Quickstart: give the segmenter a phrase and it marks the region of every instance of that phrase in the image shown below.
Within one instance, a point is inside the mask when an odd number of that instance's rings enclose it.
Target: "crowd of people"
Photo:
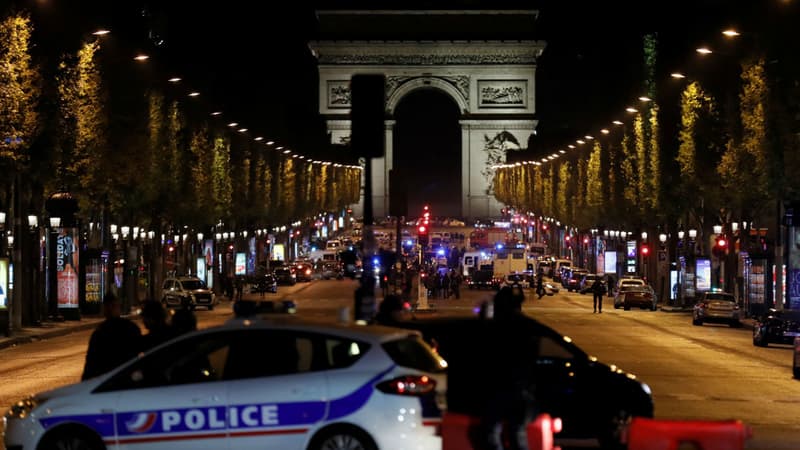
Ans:
[[[147,333],[143,334],[139,326],[129,319],[121,316],[121,301],[117,296],[110,292],[103,297],[103,313],[105,320],[101,322],[92,334],[88,346],[82,378],[84,380],[104,374],[141,353],[177,336],[197,329],[197,322],[193,312],[187,309],[177,309],[168,322],[168,312],[160,302],[153,300],[144,301],[141,311],[142,321]]]

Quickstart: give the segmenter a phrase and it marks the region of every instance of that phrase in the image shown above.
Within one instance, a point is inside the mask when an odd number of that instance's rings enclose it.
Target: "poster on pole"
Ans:
[[[201,257],[196,258],[195,267],[196,273],[198,278],[204,282],[206,282],[206,262],[205,258],[201,256]]]
[[[101,304],[103,297],[103,268],[101,258],[90,258],[85,265],[85,298],[87,303],[97,305]]]
[[[235,276],[242,276],[246,274],[246,254],[243,252],[237,252],[235,256]]]
[[[606,251],[604,261],[604,273],[609,274],[616,274],[617,270],[617,253],[614,251]]]
[[[77,228],[58,228],[57,232],[56,251],[56,273],[58,298],[58,308],[78,308],[79,304],[79,280],[78,273],[79,249],[77,244],[79,232]]]
[[[214,241],[210,239],[204,240],[203,248],[203,252],[205,263],[206,269],[203,271],[206,272],[205,280],[208,288],[210,289],[214,287],[214,271],[210,268],[214,266]]]
[[[711,290],[711,259],[698,258],[696,261],[696,290],[702,292]]]
[[[8,297],[7,295],[8,291],[9,269],[9,258],[0,258],[0,309],[4,309],[8,308]]]

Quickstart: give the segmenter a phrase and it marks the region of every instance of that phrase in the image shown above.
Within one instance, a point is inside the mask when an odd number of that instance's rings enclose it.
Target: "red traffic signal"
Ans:
[[[641,248],[641,252],[642,256],[646,256],[645,257],[649,255],[649,248],[647,245],[643,245]]]
[[[425,234],[427,233],[427,229],[426,226],[422,225],[420,225],[418,229],[418,233],[421,234]]]
[[[727,246],[727,242],[725,238],[720,238],[716,241],[716,245],[721,248],[725,248]]]

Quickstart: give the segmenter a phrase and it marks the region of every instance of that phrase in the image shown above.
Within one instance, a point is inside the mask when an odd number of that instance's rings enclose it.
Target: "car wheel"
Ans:
[[[614,309],[619,309],[620,307],[620,305],[616,303],[614,303]]]
[[[698,326],[702,326],[703,324],[703,323],[702,319],[693,317],[692,322],[693,325]]]
[[[633,416],[629,410],[625,408],[618,408],[611,413],[606,423],[606,428],[599,431],[598,440],[602,449],[607,449],[621,450],[627,448],[623,442]]]
[[[37,446],[37,450],[49,450],[53,449],[64,450],[105,450],[105,446],[99,438],[91,432],[85,429],[68,427],[54,430],[46,434]]]
[[[650,311],[656,311],[657,309],[657,305],[655,304],[653,304],[650,309],[652,310]]]
[[[732,320],[729,325],[733,328],[738,328],[742,327],[742,323],[738,320]]]
[[[209,304],[208,306],[208,310],[211,311],[214,309],[214,305],[213,304]]]
[[[753,345],[761,347],[768,347],[768,337],[766,329],[763,325],[757,325],[753,330]]]
[[[314,437],[309,445],[308,450],[377,450],[377,446],[371,438],[363,431],[357,428],[350,426],[330,428],[321,432]]]
[[[626,312],[627,311],[631,309],[631,307],[625,303],[623,304],[623,308]]]

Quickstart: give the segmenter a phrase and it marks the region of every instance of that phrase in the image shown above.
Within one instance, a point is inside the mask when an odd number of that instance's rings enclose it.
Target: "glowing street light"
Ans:
[[[696,52],[704,55],[713,53],[712,52],[712,50],[707,47],[701,47],[696,49]]]
[[[173,77],[168,79],[169,82],[174,83],[180,82],[182,79],[179,77]]]
[[[110,33],[110,30],[104,29],[100,29],[92,33],[93,35],[98,36],[102,36],[106,35]]]
[[[149,59],[149,56],[144,54],[140,54],[136,56],[133,59],[140,62],[143,62]]]
[[[727,29],[723,31],[722,30],[722,34],[730,38],[740,36],[740,33],[733,29]]]
[[[677,79],[682,79],[687,77],[683,74],[679,72],[674,72],[670,74],[671,77]]]

